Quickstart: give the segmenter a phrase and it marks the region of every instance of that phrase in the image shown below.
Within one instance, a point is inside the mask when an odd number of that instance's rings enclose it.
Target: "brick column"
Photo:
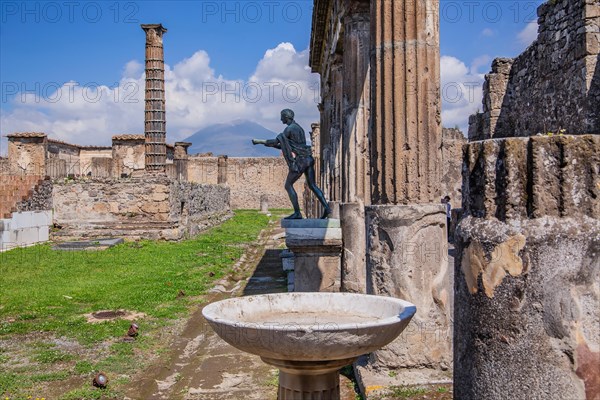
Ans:
[[[145,68],[146,78],[145,101],[145,124],[146,156],[145,167],[146,171],[151,172],[166,173],[166,126],[165,103],[164,67],[163,34],[168,31],[160,24],[142,24],[141,26],[146,34],[146,63]]]

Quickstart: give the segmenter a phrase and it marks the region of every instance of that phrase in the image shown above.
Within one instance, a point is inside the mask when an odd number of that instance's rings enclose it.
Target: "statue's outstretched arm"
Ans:
[[[272,147],[274,148],[281,149],[281,145],[277,139],[262,140],[260,139],[253,139],[252,141],[253,145],[262,144],[268,147]]]

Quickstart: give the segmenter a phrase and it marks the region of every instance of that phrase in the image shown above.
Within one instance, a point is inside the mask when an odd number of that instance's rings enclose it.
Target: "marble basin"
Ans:
[[[210,304],[203,309],[203,314],[217,334],[224,340],[238,349],[267,358],[284,360],[307,361],[349,359],[377,350],[394,340],[404,329],[416,311],[416,307],[410,303],[396,298],[346,293],[285,293],[262,295],[228,299]]]
[[[417,308],[411,303],[396,298],[346,293],[329,293],[309,292],[260,295],[228,299],[210,304],[203,309],[203,314],[211,326],[222,339],[238,349],[260,356],[263,361],[280,369],[278,396],[279,400],[294,399],[339,399],[339,368],[350,364],[359,356],[381,348],[396,338],[405,329]]]

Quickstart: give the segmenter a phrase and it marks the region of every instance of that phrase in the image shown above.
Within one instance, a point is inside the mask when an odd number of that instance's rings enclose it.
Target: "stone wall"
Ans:
[[[600,134],[600,71],[598,67],[598,57],[600,53],[600,3],[596,0],[552,0],[538,7],[538,38],[527,50],[515,59],[498,59],[493,62],[491,74],[487,75],[484,87],[483,114],[470,119],[469,139],[478,140],[493,137],[530,136],[539,133],[558,132],[564,129],[567,134]]]
[[[10,218],[11,213],[18,211],[18,204],[29,197],[32,191],[34,191],[36,187],[42,183],[43,176],[35,175],[18,174],[14,175],[6,174],[1,176],[0,181],[0,218]]]
[[[174,182],[166,178],[155,177],[151,178],[145,177],[141,179],[114,180],[106,179],[96,179],[55,182],[53,189],[53,198],[55,206],[54,222],[63,227],[64,231],[59,236],[91,237],[123,235],[131,239],[142,238],[176,240],[189,233],[194,234],[199,230],[215,223],[230,215],[229,200],[229,188],[221,186],[192,184],[181,182]]]
[[[53,205],[52,192],[53,184],[50,179],[41,180],[40,182],[31,189],[30,193],[27,198],[17,203],[15,207],[17,212],[34,211],[47,211],[53,209]]]
[[[113,163],[113,173],[115,177],[139,175],[141,173],[145,170],[145,139],[143,135],[123,135],[113,137],[112,155]]]
[[[188,180],[192,182],[208,184],[218,184],[218,157],[208,156],[190,156],[188,162]]]
[[[226,163],[226,184],[231,190],[231,209],[260,209],[261,196],[267,195],[269,208],[291,208],[290,200],[284,188],[284,184],[288,171],[287,165],[283,157],[244,158],[240,157],[220,158],[221,164]],[[193,182],[212,184],[222,183],[223,177],[219,178],[219,157],[205,156],[189,157],[188,164],[188,181]],[[299,195],[300,203],[303,202],[302,194],[304,190],[304,176],[295,183],[295,188]]]
[[[442,128],[442,153],[441,184],[441,196],[450,196],[453,208],[460,208],[462,203],[462,163],[463,145],[467,143],[467,140],[461,131],[455,128]]]
[[[9,173],[10,169],[9,170],[10,166],[8,158],[0,157],[0,175],[4,175]]]
[[[82,174],[82,166],[80,160],[80,148],[79,146],[52,139],[48,139],[48,144],[46,156],[47,160],[47,167],[50,171],[48,175],[53,177],[73,175],[78,175]]]
[[[46,167],[46,153],[48,145],[47,139],[45,134],[37,133],[21,133],[19,134],[7,135],[8,139],[8,157],[13,174],[32,175],[44,175]]]
[[[112,147],[81,147],[79,155],[80,169],[81,175],[89,175],[95,177],[103,177],[107,178],[112,176],[112,154],[113,152]]]
[[[582,135],[501,139],[470,143],[465,149],[463,184],[463,207],[466,214],[456,232],[458,256],[455,265],[454,380],[454,396],[463,399],[504,399],[509,392],[514,399],[597,399],[600,394],[600,323],[598,309],[600,302],[600,172],[600,135]]]

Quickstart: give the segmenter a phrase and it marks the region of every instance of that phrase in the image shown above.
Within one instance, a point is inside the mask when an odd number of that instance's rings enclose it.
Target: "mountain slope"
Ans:
[[[198,131],[182,141],[193,143],[188,150],[189,155],[211,152],[215,155],[226,155],[232,157],[279,157],[280,151],[276,149],[266,147],[262,145],[253,145],[251,139],[271,139],[276,138],[277,134],[258,124],[247,120],[236,120],[229,123],[212,125]],[[284,127],[282,124],[282,131]]]

